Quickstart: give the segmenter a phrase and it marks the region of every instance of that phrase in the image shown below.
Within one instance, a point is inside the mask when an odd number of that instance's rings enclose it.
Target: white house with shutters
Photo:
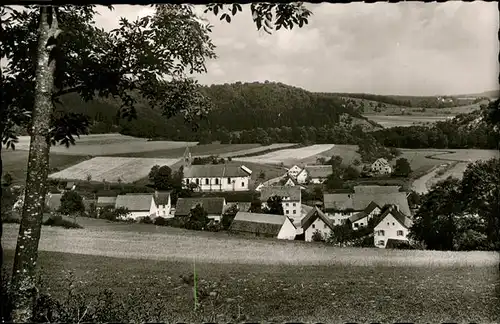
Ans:
[[[330,219],[317,207],[314,207],[301,221],[301,225],[304,235],[304,240],[308,242],[313,241],[313,235],[317,230],[320,234],[325,241],[331,234],[334,226]]]
[[[269,186],[267,187],[263,187],[260,192],[260,200],[263,208],[267,207],[267,203],[268,199],[274,196],[278,196],[282,198],[282,205],[285,216],[291,217],[294,223],[302,218],[301,211],[301,190],[299,186]]]
[[[302,168],[296,164],[289,169],[287,171],[287,175],[295,179],[300,172],[302,171]]]
[[[404,242],[408,242],[409,229],[412,225],[411,219],[400,212],[398,210],[395,206],[391,206],[380,216],[381,218],[380,222],[375,226],[374,231],[374,245],[379,248],[385,248],[389,240],[396,241]]]
[[[153,198],[156,205],[156,217],[160,217],[167,218],[173,217],[174,216],[170,215],[172,206],[171,201],[171,193],[168,191],[155,191]]]
[[[300,184],[310,183],[319,184],[324,183],[329,175],[333,173],[331,165],[307,165],[302,170],[297,176],[297,182]]]
[[[373,162],[371,166],[371,171],[375,173],[386,175],[387,174],[391,174],[392,172],[392,168],[388,161],[387,160],[383,158],[380,158]]]

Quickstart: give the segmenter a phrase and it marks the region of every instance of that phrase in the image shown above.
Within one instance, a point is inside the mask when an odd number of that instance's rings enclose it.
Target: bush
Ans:
[[[167,222],[168,221],[164,218],[160,216],[158,217],[154,220],[154,224],[158,226],[166,226]]]
[[[319,230],[317,230],[313,233],[312,237],[312,241],[315,242],[319,242],[324,241],[324,240],[323,236]]]
[[[167,219],[166,220],[166,226],[168,226],[180,228],[185,228],[185,226],[187,222],[187,218],[185,217],[173,217],[175,218]]]
[[[146,217],[142,217],[139,221],[139,223],[146,224],[153,224],[153,219],[152,221],[151,217],[147,216]]]
[[[217,224],[215,221],[211,220],[207,225],[206,229],[209,231],[214,232],[218,232],[222,230],[223,230],[223,226],[222,226],[221,222],[217,222]]]
[[[63,218],[63,217],[59,215],[54,215],[56,216],[52,216],[43,223],[43,225],[50,226],[56,226],[65,228],[69,229],[73,228],[77,228],[79,229],[83,228],[82,226],[74,222],[64,219]]]

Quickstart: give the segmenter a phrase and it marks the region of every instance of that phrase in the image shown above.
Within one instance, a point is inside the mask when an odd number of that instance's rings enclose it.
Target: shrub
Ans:
[[[153,224],[153,219],[152,221],[151,217],[147,216],[142,218],[139,220],[139,223],[148,224]]]
[[[180,228],[185,228],[186,222],[187,222],[187,218],[185,217],[173,217],[175,218],[167,219],[166,220],[166,226],[168,226]]]
[[[83,227],[75,222],[70,221],[65,219],[62,216],[58,215],[54,215],[56,216],[52,216],[43,223],[43,225],[50,226],[56,226],[65,228],[69,229],[74,228],[83,228]]]
[[[312,241],[316,242],[320,242],[325,240],[324,239],[323,236],[319,230],[317,230],[313,233],[312,237]]]
[[[160,216],[158,217],[154,220],[154,224],[158,226],[166,226],[167,222],[168,221],[164,218]]]
[[[222,230],[223,230],[223,226],[220,221],[216,223],[216,222],[212,220],[207,224],[206,229],[209,231],[214,232],[218,232]]]

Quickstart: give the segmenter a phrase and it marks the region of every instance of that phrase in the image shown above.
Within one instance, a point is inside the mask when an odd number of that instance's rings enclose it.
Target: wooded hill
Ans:
[[[201,91],[210,99],[213,105],[213,110],[209,113],[208,118],[199,124],[202,131],[215,133],[222,129],[230,133],[254,129],[259,127],[263,129],[281,127],[316,127],[333,126],[339,124],[342,118],[351,118],[354,124],[359,124],[368,129],[378,129],[378,125],[364,117],[351,105],[345,105],[345,100],[339,97],[326,94],[313,93],[300,88],[294,87],[280,83],[244,83],[239,82],[232,84],[215,85],[203,87]],[[129,121],[116,119],[116,112],[120,103],[114,99],[99,99],[86,103],[76,96],[68,95],[62,98],[61,109],[89,115],[95,123],[91,132],[96,133],[115,131],[132,136],[154,138],[160,137],[175,140],[198,140],[201,135],[193,132],[190,125],[185,124],[182,116],[177,116],[167,120],[161,113],[150,108],[142,101],[137,106],[137,120]]]

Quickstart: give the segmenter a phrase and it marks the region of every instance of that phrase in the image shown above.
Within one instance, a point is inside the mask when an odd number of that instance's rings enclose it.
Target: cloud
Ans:
[[[214,27],[211,37],[216,46],[217,60],[207,63],[208,74],[196,76],[201,83],[209,84],[242,81],[279,81],[314,91],[370,92],[384,94],[403,94],[428,95],[479,92],[497,88],[499,46],[497,36],[499,25],[498,12],[494,3],[449,1],[445,3],[400,2],[396,3],[306,4],[313,12],[308,24],[300,29],[274,31],[271,36],[257,30],[252,20],[249,5],[243,5],[243,11],[235,16],[230,24],[217,18],[211,13],[203,14],[204,6],[195,6],[195,11],[207,18]],[[149,8],[121,5],[111,12],[105,10],[96,22],[106,28],[116,28],[120,15],[132,19],[148,12]]]

